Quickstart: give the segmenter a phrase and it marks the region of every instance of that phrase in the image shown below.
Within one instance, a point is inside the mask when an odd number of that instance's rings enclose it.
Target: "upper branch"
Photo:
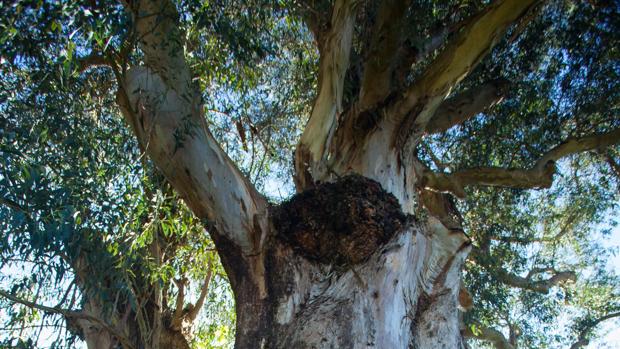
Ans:
[[[335,130],[338,116],[342,111],[342,102],[344,81],[349,62],[355,19],[355,0],[337,0],[333,7],[329,29],[326,33],[319,35],[320,63],[319,67],[318,92],[310,118],[305,128],[296,151],[295,164],[297,175],[296,179],[298,187],[304,187],[308,182],[312,182],[312,172],[318,172],[316,166],[326,155],[326,150]]]
[[[508,82],[506,79],[498,79],[466,91],[442,102],[426,126],[426,132],[431,133],[440,133],[445,131],[454,126],[458,125],[498,103],[504,98],[507,92]]]
[[[203,305],[206,299],[208,292],[213,273],[213,267],[209,264],[207,275],[205,278],[199,297],[194,305],[190,306],[187,317],[190,321],[194,321]]]
[[[588,333],[595,327],[602,322],[613,318],[620,317],[620,312],[613,312],[615,313],[610,313],[606,315],[596,319],[593,321],[583,329],[580,331],[577,342],[573,343],[569,349],[577,349],[585,346],[589,344]]]
[[[538,280],[534,280],[530,277],[524,278],[510,273],[502,269],[499,269],[497,274],[498,280],[507,285],[518,288],[525,289],[544,294],[548,293],[551,288],[567,281],[576,281],[576,274],[572,271],[556,272],[548,279]]]
[[[262,248],[267,228],[267,203],[238,169],[209,132],[204,116],[201,92],[193,80],[191,72],[184,56],[183,36],[179,26],[179,16],[173,2],[168,0],[149,1],[143,0],[126,4],[134,19],[136,36],[145,58],[145,65],[131,68],[123,74],[118,73],[120,88],[117,97],[118,104],[135,133],[141,146],[196,215],[206,221],[212,234],[216,232],[238,247],[247,255],[254,254]]]
[[[97,67],[104,67],[111,66],[110,60],[105,56],[101,54],[95,53],[86,56],[78,59],[78,68],[79,72],[83,72],[89,69]]]
[[[481,249],[473,249],[470,256],[478,263],[488,268],[495,276],[498,280],[506,285],[513,287],[532,291],[545,294],[553,287],[568,281],[576,281],[578,275],[573,271],[563,271],[559,272],[552,268],[534,268],[528,272],[526,278],[512,273],[502,268],[490,264],[486,258],[490,253],[487,245]],[[553,274],[548,279],[536,279],[533,277],[543,273]]]
[[[492,186],[498,186],[527,189],[540,187],[545,188],[550,187],[553,181],[553,176],[555,172],[555,162],[564,157],[578,153],[607,147],[611,145],[620,143],[620,128],[604,133],[578,138],[571,138],[547,152],[529,169],[510,169],[494,167],[483,167],[460,170],[450,174],[440,173],[424,170],[420,185],[428,189],[445,192],[450,192],[460,197],[465,197],[464,187],[473,185]]]
[[[365,61],[365,64],[360,93],[359,104],[359,108],[363,110],[380,102],[387,97],[391,91],[393,74],[396,64],[397,52],[402,44],[402,25],[409,5],[412,0],[383,0],[380,5],[373,30],[368,56]]]
[[[407,132],[411,129],[424,130],[427,123],[444,98],[450,93],[451,89],[470,73],[475,67],[501,39],[511,24],[523,17],[539,0],[504,0],[494,2],[481,13],[473,17],[451,40],[423,74],[419,80],[406,90],[402,98],[393,105],[389,113],[397,124],[409,115],[416,105],[421,105],[413,119],[403,132]]]
[[[606,161],[609,165],[611,169],[615,172],[616,176],[618,176],[620,179],[620,165],[614,158],[610,152],[608,152],[605,156]]]

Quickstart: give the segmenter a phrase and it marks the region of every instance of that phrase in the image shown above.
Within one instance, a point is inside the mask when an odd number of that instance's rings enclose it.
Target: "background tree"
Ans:
[[[607,250],[593,231],[607,228],[618,201],[618,3],[603,1],[317,1],[173,2],[165,1],[11,2],[2,4],[0,126],[2,134],[2,267],[6,275],[21,267],[33,272],[25,278],[8,274],[3,280],[8,345],[30,345],[37,335],[28,326],[65,326],[56,346],[78,335],[94,348],[186,347],[224,330],[234,319],[216,304],[226,304],[226,292],[214,292],[212,280],[221,288],[223,273],[212,250],[217,249],[235,297],[237,348],[296,346],[459,347],[467,337],[500,348],[586,345],[599,323],[618,317],[618,281],[604,269]],[[194,323],[204,302],[215,308],[202,325],[220,323],[219,332]],[[292,178],[298,195],[280,205],[271,205],[292,193]],[[565,331],[551,329],[558,319],[570,324]]]

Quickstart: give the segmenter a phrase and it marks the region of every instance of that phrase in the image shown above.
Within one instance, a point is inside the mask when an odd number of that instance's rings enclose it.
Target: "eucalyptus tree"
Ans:
[[[226,271],[235,300],[237,348],[327,347],[427,348],[465,346],[464,338],[477,338],[500,348],[546,345],[553,339],[544,336],[544,324],[559,317],[555,308],[560,301],[573,305],[574,328],[559,341],[584,346],[597,324],[619,315],[617,280],[602,269],[604,249],[588,233],[606,223],[605,213],[615,209],[618,197],[618,31],[619,5],[610,1],[545,1],[527,0],[477,1],[350,0],[213,2],[141,0],[115,2],[15,2],[2,5],[3,112],[7,131],[18,129],[29,138],[37,131],[32,150],[20,139],[12,139],[4,146],[3,203],[13,220],[3,229],[4,251],[26,245],[35,260],[50,252],[78,277],[83,301],[80,308],[45,307],[3,291],[6,299],[65,316],[71,332],[80,334],[93,347],[186,347],[191,326],[179,326],[194,307],[184,308],[184,283],[157,271],[181,246],[185,255],[207,249],[206,228]],[[86,205],[67,211],[34,206],[36,194],[63,199],[61,188],[79,192],[84,185],[101,189],[105,183],[80,181],[79,162],[64,162],[58,149],[95,150],[106,135],[80,128],[87,113],[121,138],[90,157],[119,170],[125,160],[139,168],[101,194],[121,199],[124,188],[136,185],[135,175],[146,171],[149,179],[143,190],[148,202],[157,196],[145,189],[154,184],[171,209],[147,214],[134,206],[118,204],[106,211]],[[272,173],[282,181],[289,172],[297,194],[276,206],[268,198]],[[57,179],[46,189],[26,166],[15,165],[33,151],[45,158],[41,180]],[[123,234],[126,220],[136,225],[131,229],[150,232],[141,254],[112,247],[144,240]],[[26,122],[42,115],[55,116],[51,125],[65,125],[42,135]],[[183,260],[171,274],[204,267],[205,260]],[[85,212],[98,219],[91,227],[71,230]],[[104,289],[128,289],[115,298],[91,292],[102,284]],[[129,280],[112,276],[125,274],[129,265],[145,269]],[[90,136],[74,149],[67,132]],[[99,285],[90,286],[85,271],[98,276]],[[188,222],[169,234],[163,231],[178,222]],[[23,227],[24,235],[9,234],[14,226]],[[128,261],[111,267],[105,259]],[[89,251],[105,250],[104,257]],[[184,200],[179,204],[172,189]]]

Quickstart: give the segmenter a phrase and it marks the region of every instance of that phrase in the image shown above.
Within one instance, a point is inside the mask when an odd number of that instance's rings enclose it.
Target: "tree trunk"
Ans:
[[[458,307],[461,268],[471,244],[461,227],[459,216],[448,194],[430,190],[428,171],[414,151],[425,132],[449,127],[499,99],[494,84],[484,98],[473,98],[477,93],[443,102],[458,83],[469,74],[515,21],[519,20],[538,2],[534,0],[506,0],[494,2],[459,26],[442,50],[410,85],[395,92],[393,77],[399,65],[412,60],[398,55],[400,41],[399,16],[404,16],[398,1],[382,1],[368,54],[361,96],[344,107],[343,92],[355,31],[358,1],[336,0],[329,16],[314,18],[320,25],[312,26],[320,55],[317,98],[295,153],[295,181],[299,193],[290,202],[272,208],[237,168],[210,133],[204,119],[201,94],[182,52],[183,37],[178,22],[179,16],[172,1],[160,0],[130,2],[145,64],[127,69],[119,79],[118,105],[137,136],[139,143],[197,216],[205,221],[227,272],[236,300],[237,323],[236,348],[463,348]],[[461,118],[454,118],[447,111],[463,100],[477,103]],[[384,33],[389,33],[391,42],[383,44]]]
[[[336,182],[322,185],[299,194],[288,202],[272,210],[273,224],[272,240],[265,254],[265,274],[267,278],[267,295],[262,300],[244,277],[230,278],[236,295],[237,327],[236,348],[458,348],[462,345],[459,323],[458,298],[461,266],[468,250],[468,244],[461,234],[452,234],[444,229],[445,237],[435,236],[429,222],[421,222],[403,213],[395,197],[385,192],[378,183],[360,176],[346,176]],[[243,268],[236,259],[223,261],[230,274],[238,276]],[[437,241],[450,242],[452,246],[442,244]]]
[[[124,311],[108,312],[104,312],[95,302],[87,301],[82,313],[100,321],[94,321],[87,318],[67,319],[68,325],[71,331],[79,336],[86,344],[88,349],[113,349],[121,347],[127,348],[156,349],[190,349],[190,343],[191,329],[182,328],[176,329],[171,326],[171,316],[148,303],[144,308],[149,321],[158,318],[164,319],[158,327],[154,325],[148,329],[141,329],[137,314],[128,307]]]

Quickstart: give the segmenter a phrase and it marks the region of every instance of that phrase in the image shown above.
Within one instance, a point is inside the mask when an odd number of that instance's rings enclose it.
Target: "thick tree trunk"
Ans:
[[[269,249],[265,255],[265,269],[267,277],[267,296],[260,299],[249,283],[239,279],[231,280],[236,295],[238,323],[236,348],[456,348],[463,347],[459,324],[458,298],[461,266],[468,250],[468,244],[461,234],[452,234],[447,230],[437,231],[430,222],[421,222],[402,212],[396,198],[385,192],[377,182],[358,176],[347,176],[333,183],[322,185],[298,195],[288,202],[272,210],[273,230]],[[238,275],[243,268],[233,260],[223,260],[231,275]],[[451,242],[451,246],[438,244],[438,241]],[[442,233],[447,236],[433,236]]]
[[[445,279],[440,287],[430,292],[426,291],[421,277],[429,266],[424,260],[429,251],[429,240],[417,226],[412,225],[397,234],[386,244],[373,253],[367,261],[356,265],[337,266],[311,262],[293,252],[290,248],[281,245],[273,258],[273,275],[279,275],[278,279],[272,281],[273,300],[271,304],[273,316],[271,348],[461,348],[456,296],[460,279],[458,273],[460,261],[445,266],[441,273]]]

